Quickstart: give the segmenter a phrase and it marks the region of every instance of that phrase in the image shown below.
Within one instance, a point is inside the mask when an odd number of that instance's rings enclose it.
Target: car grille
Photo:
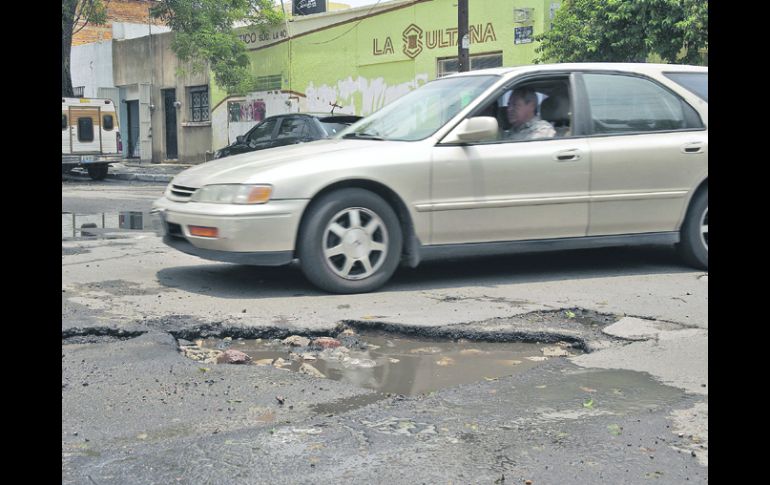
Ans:
[[[188,200],[197,189],[189,187],[178,185],[172,185],[170,192],[174,200],[180,201],[184,201]]]
[[[172,223],[168,222],[170,223],[167,223],[168,231],[169,236],[180,238],[184,238],[184,234],[180,225],[178,224]]]

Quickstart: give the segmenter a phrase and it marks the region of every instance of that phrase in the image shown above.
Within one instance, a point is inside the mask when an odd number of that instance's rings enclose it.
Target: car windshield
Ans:
[[[346,138],[379,139],[386,140],[411,141],[424,139],[434,133],[496,81],[500,78],[492,75],[478,75],[444,78],[430,82],[392,102],[343,132],[339,136]]]

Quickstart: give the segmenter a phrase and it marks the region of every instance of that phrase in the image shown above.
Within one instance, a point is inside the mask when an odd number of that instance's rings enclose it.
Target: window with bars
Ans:
[[[209,121],[209,101],[208,86],[200,86],[198,87],[192,87],[188,88],[188,95],[190,110],[190,120],[193,122],[205,122]]]
[[[282,86],[282,77],[279,73],[278,75],[260,76],[256,78],[256,82],[255,91],[271,91],[280,90]]]
[[[469,56],[470,62],[470,71],[497,67],[502,67],[502,52],[497,53],[473,55]],[[437,59],[437,78],[443,77],[458,72],[458,61],[457,57],[453,57],[449,58],[443,58]]]

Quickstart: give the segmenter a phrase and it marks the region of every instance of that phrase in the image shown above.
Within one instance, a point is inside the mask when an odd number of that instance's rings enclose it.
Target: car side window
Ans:
[[[307,123],[301,118],[294,117],[290,118],[286,118],[282,120],[276,139],[296,138],[298,139],[303,137],[307,130]]]
[[[254,128],[249,134],[247,138],[247,141],[249,144],[262,142],[271,140],[272,136],[277,120],[273,118],[264,121]]]
[[[613,134],[667,131],[685,129],[701,128],[702,124],[695,110],[673,93],[652,81],[639,77],[615,74],[583,74],[590,107],[594,134]]]
[[[476,112],[473,116],[492,116],[498,121],[498,136],[489,142],[507,142],[537,140],[572,136],[572,117],[569,81],[568,77],[550,77],[546,79],[528,81],[512,86],[501,95]]]

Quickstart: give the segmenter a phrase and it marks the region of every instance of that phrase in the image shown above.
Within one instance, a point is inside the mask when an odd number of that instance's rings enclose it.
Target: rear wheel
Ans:
[[[680,242],[678,246],[678,251],[685,262],[690,265],[700,269],[708,270],[708,187],[696,194],[691,203],[684,222],[680,231]]]
[[[383,285],[392,275],[400,261],[402,246],[402,233],[398,218],[390,205],[378,195],[363,189],[351,188],[329,193],[316,201],[310,209],[299,235],[298,250],[302,271],[311,282],[322,289],[336,293],[358,293],[372,291]]]
[[[96,165],[88,165],[87,169],[89,177],[93,180],[103,180],[106,176],[108,172],[108,165],[104,164],[100,164]]]

